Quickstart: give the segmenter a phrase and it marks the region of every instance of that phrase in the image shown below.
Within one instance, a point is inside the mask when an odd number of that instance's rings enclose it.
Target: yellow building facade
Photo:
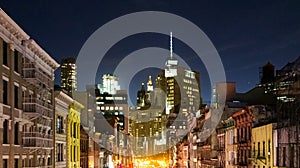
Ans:
[[[68,168],[80,168],[80,115],[81,111],[84,107],[84,106],[76,101],[75,101],[70,105],[69,109],[68,120],[68,126],[67,147],[68,163]]]
[[[273,135],[273,123],[261,126],[252,128],[252,133],[251,156],[253,168],[264,168],[262,167],[269,168],[274,167],[274,154]]]

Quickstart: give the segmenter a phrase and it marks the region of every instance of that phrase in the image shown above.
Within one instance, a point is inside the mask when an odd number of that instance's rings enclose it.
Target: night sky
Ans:
[[[237,81],[237,92],[244,92],[254,87],[259,82],[259,68],[269,61],[279,69],[288,62],[296,59],[300,54],[300,0],[291,1],[273,0],[268,1],[254,0],[249,2],[243,1],[211,1],[203,2],[187,0],[183,1],[175,0],[127,0],[77,1],[42,1],[38,0],[32,1],[2,0],[0,6],[17,24],[50,54],[53,58],[59,62],[64,57],[76,57],[84,43],[90,35],[104,24],[117,17],[134,12],[143,11],[161,11],[173,13],[191,21],[200,27],[207,35],[213,43],[221,56],[226,72],[227,81]],[[118,60],[130,53],[141,48],[154,46],[169,49],[169,36],[150,33],[131,36],[122,40],[118,43],[107,53],[112,63],[105,66],[99,67],[99,74],[106,73],[111,73],[111,67],[116,65]],[[200,60],[194,60],[195,54],[192,50],[181,41],[174,39],[174,52],[182,57],[195,70],[200,71],[201,77],[201,95],[205,102],[209,102],[211,89],[206,70]],[[139,86],[141,82],[146,82],[148,75],[158,72],[160,70],[146,69],[140,72],[133,78],[129,93],[133,99]],[[58,76],[55,83],[59,83],[59,78]]]

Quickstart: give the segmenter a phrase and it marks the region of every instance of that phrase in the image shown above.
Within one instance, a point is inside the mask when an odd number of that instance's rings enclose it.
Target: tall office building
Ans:
[[[170,57],[166,61],[166,69],[161,73],[164,73],[165,84],[161,85],[167,87],[161,90],[166,90],[166,94],[167,98],[166,103],[166,114],[184,112],[195,112],[198,110],[201,103],[200,92],[200,86],[199,73],[194,71],[189,70],[178,65],[178,61],[173,55],[173,46],[172,31],[170,37]],[[163,76],[162,74],[157,77]]]
[[[76,59],[74,58],[64,58],[66,59],[62,59],[61,64],[61,87],[66,91],[68,95],[72,97],[72,93],[77,89],[77,85],[76,70]]]
[[[0,70],[2,78],[0,82],[0,123],[1,127],[0,132],[1,137],[0,146],[0,165],[5,168],[12,167],[16,168],[27,167],[52,167],[54,163],[54,147],[53,136],[54,102],[54,70],[59,67],[58,63],[20,28],[1,8],[0,10]]]

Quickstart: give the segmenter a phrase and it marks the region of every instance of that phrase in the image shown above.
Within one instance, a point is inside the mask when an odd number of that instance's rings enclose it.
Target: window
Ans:
[[[63,144],[59,144],[61,143],[57,144],[57,161],[59,162],[63,161]]]
[[[7,49],[8,47],[6,46],[8,46],[6,42],[4,40],[3,43],[2,48],[3,46],[2,50],[3,48],[2,52],[3,58],[3,65],[8,66],[8,60]]]
[[[14,143],[15,145],[19,145],[19,141],[18,143],[19,140],[19,136],[18,138],[19,134],[19,123],[17,122],[15,123],[14,132]]]
[[[76,148],[76,146],[74,146],[73,157],[74,157],[73,160],[75,163],[77,161],[76,156],[76,151],[77,153]]]
[[[284,168],[286,165],[285,160],[286,162],[286,147],[283,147],[283,164]]]
[[[265,156],[265,141],[263,141],[263,156]]]
[[[14,168],[18,168],[18,165],[19,159],[14,159]]]
[[[77,138],[77,135],[75,134],[77,134],[76,130],[77,132],[76,128],[77,130],[76,123],[73,123],[73,134],[74,136],[72,137]]]
[[[19,58],[18,53],[19,53],[16,49],[14,52],[14,71],[18,73],[19,73]]]
[[[255,155],[255,141],[253,144],[253,157],[257,157]]]
[[[5,119],[3,123],[3,144],[8,144],[8,120]]]
[[[291,146],[290,149],[291,150],[290,155],[290,167],[294,167],[294,157],[295,151],[294,146]]]
[[[260,142],[258,142],[258,156],[260,156]]]
[[[17,108],[19,107],[18,97],[20,97],[18,95],[19,91],[18,93],[19,87],[15,85],[14,86],[14,107]]]
[[[52,165],[51,159],[52,158],[48,157],[48,165]]]
[[[56,129],[57,133],[61,134],[64,133],[63,124],[63,117],[61,116],[57,116],[56,127]]]
[[[3,168],[8,168],[8,160],[7,159],[3,159]]]
[[[9,105],[8,104],[8,82],[5,80],[3,80],[3,104]]]

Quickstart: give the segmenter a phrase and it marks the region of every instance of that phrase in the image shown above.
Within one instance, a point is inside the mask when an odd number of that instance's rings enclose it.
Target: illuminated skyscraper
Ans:
[[[199,73],[194,71],[189,70],[183,67],[178,66],[178,61],[173,55],[173,48],[172,31],[170,34],[170,56],[166,62],[166,67],[164,71],[165,87],[167,88],[161,88],[162,90],[166,90],[167,99],[166,102],[166,115],[172,112],[179,113],[179,108],[184,112],[195,112],[199,107],[201,103],[200,92],[200,86]],[[161,78],[162,74],[158,76]]]
[[[66,91],[69,96],[72,96],[73,91],[76,91],[77,87],[76,70],[76,59],[74,58],[66,58],[62,60],[61,65],[61,87]]]
[[[111,94],[116,94],[119,89],[120,91],[120,86],[118,81],[118,77],[114,75],[108,74],[104,74],[102,77],[102,84],[98,85],[98,89],[99,88],[101,93],[106,93],[104,92]]]

